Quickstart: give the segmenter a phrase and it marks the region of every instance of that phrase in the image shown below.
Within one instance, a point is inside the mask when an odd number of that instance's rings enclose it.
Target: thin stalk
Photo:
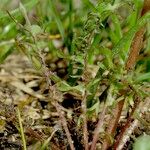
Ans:
[[[68,9],[69,13],[68,11],[69,15],[69,21],[68,32],[68,36],[66,40],[68,40],[66,42],[68,49],[68,50],[71,56],[72,54],[73,56],[74,51],[73,47],[72,43],[73,44],[72,42],[73,38],[73,21],[72,16],[73,10],[73,6],[72,2],[73,4],[72,0],[68,0],[69,11]],[[70,62],[68,66],[68,71],[69,75],[72,75],[73,71],[73,64]]]
[[[71,150],[75,150],[75,149],[71,135],[69,130],[67,124],[66,118],[64,117],[64,113],[61,108],[61,107],[57,101],[57,98],[56,100],[55,95],[57,95],[56,91],[58,90],[53,86],[52,86],[50,78],[50,75],[54,74],[50,71],[49,70],[46,65],[44,57],[41,53],[40,51],[39,54],[39,55],[41,59],[43,70],[44,74],[48,84],[50,91],[51,92],[52,92],[51,98],[52,100],[52,104],[56,109],[59,115],[60,120],[63,128],[64,128],[67,138],[68,142],[70,146],[70,148]]]
[[[122,128],[120,133],[117,137],[117,139],[114,145],[114,150],[117,150],[119,145],[120,145],[121,142],[126,131],[131,125],[131,124],[133,121],[133,115],[136,109],[140,102],[140,101],[139,97],[136,97],[134,105],[134,107],[133,107],[129,117],[128,118],[123,128]]]
[[[68,41],[67,43],[68,45],[67,44],[69,52],[72,56],[73,54],[72,42],[73,38],[73,20],[72,16],[73,12],[73,4],[72,0],[68,0],[69,10],[69,20],[68,33],[68,40],[67,38]]]
[[[51,134],[51,135],[43,144],[41,148],[41,150],[45,150],[47,147],[53,136],[57,130],[56,128]]]
[[[122,150],[127,141],[129,141],[130,137],[134,131],[136,127],[138,127],[141,122],[142,121],[138,120],[135,116],[135,120],[131,123],[129,129],[128,127],[123,135],[122,140],[121,139],[119,146],[118,144],[117,150]],[[141,102],[138,108],[139,109],[135,111],[138,112],[140,117],[142,118],[143,114],[145,114],[145,112],[147,112],[149,108],[150,104],[150,102],[149,98],[147,99],[145,99],[144,102]]]
[[[104,122],[105,114],[107,110],[107,107],[106,102],[102,111],[99,115],[99,120],[95,129],[94,132],[92,143],[91,148],[90,150],[95,150],[96,148],[96,144],[98,140],[101,127],[102,127]]]
[[[87,104],[86,100],[87,96],[87,93],[86,90],[83,98],[82,106],[83,114],[83,130],[84,144],[85,150],[88,150],[89,149],[88,142],[88,136],[87,123],[87,117],[86,112],[87,114],[87,109],[86,102]]]
[[[73,140],[72,140],[70,132],[68,128],[66,118],[64,117],[64,113],[61,108],[61,106],[57,103],[59,102],[56,101],[52,102],[52,103],[56,109],[59,115],[61,122],[62,125],[65,131],[68,141],[69,145],[70,145],[70,149],[73,150],[75,150],[74,143],[73,145]]]
[[[19,124],[21,137],[23,145],[23,150],[27,150],[26,143],[25,134],[24,136],[24,131],[21,118],[20,112],[19,108],[16,108],[16,112],[18,117]]]
[[[113,137],[119,121],[121,114],[124,102],[124,100],[123,100],[119,102],[118,103],[114,110],[113,111],[113,117],[110,118],[109,123],[109,127],[108,127],[106,132],[112,136]],[[102,147],[103,150],[107,150],[110,145],[111,145],[110,140],[106,139],[103,144]],[[114,116],[115,115],[117,116]]]
[[[143,26],[135,35],[132,42],[129,55],[127,60],[126,62],[125,69],[129,72],[131,70],[133,70],[136,63],[137,59],[139,55],[139,53],[143,45],[143,39],[145,31],[145,29]],[[110,123],[110,125],[107,130],[108,133],[113,137],[117,127],[121,114],[124,104],[124,100],[123,100],[119,102],[118,103],[115,108],[113,112],[113,116],[109,123]],[[141,15],[142,16],[148,11],[150,10],[150,0],[145,0],[144,3],[144,4]],[[103,150],[107,150],[111,145],[109,141],[106,139],[103,144],[102,147]],[[122,96],[122,92],[120,91],[119,92]],[[124,90],[123,94],[125,92]],[[127,121],[128,123],[128,120]]]

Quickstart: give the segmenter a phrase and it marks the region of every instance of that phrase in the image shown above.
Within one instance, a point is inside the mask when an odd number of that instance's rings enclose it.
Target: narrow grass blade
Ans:
[[[149,19],[150,21],[150,13],[148,13],[146,14],[138,20],[137,24],[132,28],[124,35],[113,49],[112,48],[113,56],[114,56],[120,53],[120,52],[124,53],[122,52],[126,52],[128,51],[131,44],[133,38],[136,32],[144,25],[148,22]]]
[[[21,118],[20,112],[19,108],[16,108],[16,111],[19,123],[20,131],[21,136],[23,144],[23,150],[27,150],[26,143],[25,134],[24,136],[24,131]]]
[[[49,0],[50,10],[55,20],[58,27],[58,28],[63,40],[65,39],[65,34],[63,25],[57,13],[54,5],[52,0]]]

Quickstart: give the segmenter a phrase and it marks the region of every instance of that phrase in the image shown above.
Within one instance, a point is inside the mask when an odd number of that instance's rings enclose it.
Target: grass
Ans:
[[[22,126],[22,121],[19,108],[17,108],[16,112],[18,117],[19,125],[21,137],[22,138],[23,148],[25,150],[27,150],[25,137],[24,133],[23,124]]]
[[[142,127],[145,133],[150,133],[145,129],[149,121],[146,117],[149,115],[148,109],[150,98],[149,92],[150,72],[150,64],[149,57],[150,53],[149,40],[150,0],[143,1],[135,0],[128,1],[114,0],[97,0],[93,1],[85,0],[81,1],[67,0],[47,0],[43,1],[39,0],[22,0],[20,4],[15,4],[15,2],[2,1],[0,13],[0,33],[0,60],[1,66],[0,79],[2,95],[1,101],[2,109],[0,114],[3,122],[0,132],[3,133],[9,124],[15,127],[18,121],[21,135],[21,140],[18,136],[18,132],[12,134],[18,145],[24,149],[60,149],[82,149],[89,150],[114,148],[115,149],[126,149],[135,148],[139,142],[132,142],[137,138],[143,134]],[[17,110],[14,116],[18,115],[18,120],[10,120],[11,117],[3,112],[8,105],[16,106]],[[0,148],[8,148],[2,139]],[[11,98],[8,91],[5,91],[6,87],[11,91]],[[6,138],[9,139],[9,130],[7,130],[8,134]],[[140,128],[139,133],[134,129]],[[141,122],[146,122],[144,126]],[[13,140],[10,145],[14,145]],[[7,102],[9,96],[9,103]],[[134,126],[132,129],[132,122]]]

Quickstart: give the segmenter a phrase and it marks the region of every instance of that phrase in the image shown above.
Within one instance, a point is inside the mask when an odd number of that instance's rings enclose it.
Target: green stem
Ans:
[[[20,130],[20,132],[23,144],[23,150],[27,150],[25,137],[22,123],[20,112],[19,108],[17,108],[16,111],[18,118]]]

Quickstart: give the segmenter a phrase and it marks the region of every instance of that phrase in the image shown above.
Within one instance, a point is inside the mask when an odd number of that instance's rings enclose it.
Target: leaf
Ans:
[[[49,144],[52,137],[51,136],[45,140],[40,149],[42,150],[46,150],[47,149]]]
[[[62,50],[57,50],[56,53],[59,58],[70,59],[70,55],[64,54]]]
[[[35,68],[35,69],[40,70],[42,66],[42,65],[39,59],[37,59],[39,58],[35,56],[31,56],[32,63]]]
[[[31,25],[30,21],[29,21],[26,9],[22,3],[20,1],[19,8],[22,14],[26,21],[26,23],[29,27]]]
[[[21,136],[23,147],[24,150],[28,149],[26,147],[26,140],[24,132],[24,130],[22,122],[21,114],[19,108],[16,108],[16,111],[19,123],[19,128]]]
[[[57,86],[59,90],[63,92],[68,91],[72,89],[72,87],[64,81],[57,83]]]
[[[109,33],[110,38],[113,44],[113,45],[117,44],[118,40],[119,41],[118,37],[115,33],[114,31],[110,30]]]
[[[88,112],[91,112],[95,110],[96,111],[96,115],[98,115],[100,107],[99,109],[99,107],[100,103],[99,105],[100,101],[98,100],[92,107],[88,108]]]
[[[6,46],[2,46],[1,48],[0,46],[0,64],[3,63],[3,62],[7,57],[8,56],[12,53],[14,49],[11,47]]]
[[[63,25],[57,13],[54,5],[52,0],[49,0],[50,9],[51,13],[55,20],[58,27],[58,28],[63,40],[65,39],[65,33]]]
[[[144,0],[134,0],[135,5],[137,10],[139,11],[143,6],[143,4]]]
[[[150,136],[148,135],[143,135],[141,136],[136,139],[134,144],[133,145],[133,150],[150,150],[150,141],[149,143],[150,139]]]
[[[133,108],[134,104],[133,96],[134,98],[133,94],[130,94],[127,98],[127,99],[129,103]]]
[[[40,26],[36,25],[31,25],[30,28],[31,33],[35,36],[36,35],[43,32],[42,31],[42,30]]]
[[[84,65],[84,55],[83,54],[79,54],[74,57],[76,58],[73,58],[75,62],[76,63],[80,63]]]
[[[25,9],[27,10],[31,10],[39,1],[40,0],[30,0],[30,1],[24,4]],[[7,19],[9,18],[8,14],[5,13],[7,12],[0,11],[0,19],[4,19],[2,18]],[[12,15],[19,16],[20,15],[19,10],[20,12],[19,8],[16,9],[11,11],[10,14]]]
[[[108,106],[112,106],[113,103],[115,99],[114,100],[113,94],[115,89],[115,85],[111,84],[109,88],[108,86],[106,89],[107,97],[107,104]],[[108,88],[108,92],[107,90]]]
[[[106,65],[107,67],[112,69],[113,67],[113,62],[112,51],[111,50],[107,48],[101,47],[100,50],[100,54],[104,55],[106,60],[104,63],[105,67]]]
[[[97,12],[97,10],[94,5],[90,0],[83,0],[84,5],[85,5],[94,12]]]
[[[122,35],[121,25],[117,15],[113,14],[112,17],[112,21],[115,27],[115,31],[116,35],[118,38],[119,39],[121,39]]]
[[[70,91],[74,91],[78,92],[83,93],[85,89],[83,85],[71,86],[64,81],[60,81],[62,82],[57,83],[57,87],[60,91],[65,92]]]
[[[142,26],[146,24],[146,21],[147,23],[149,18],[150,20],[150,12],[148,13],[147,13],[137,21],[137,24],[133,27],[124,35],[113,49],[112,48],[113,56],[114,56],[118,54],[120,54],[121,51],[123,53],[128,51],[130,47],[132,40],[135,34]]]
[[[128,17],[126,21],[127,23],[128,25],[129,23],[129,29],[135,25],[137,21],[137,12],[135,11],[133,11]]]
[[[150,72],[146,73],[138,75],[138,77],[134,80],[139,81],[150,80]]]
[[[53,82],[56,83],[63,81],[60,79],[62,78],[59,78],[56,74],[52,74],[50,77]]]
[[[87,84],[87,89],[91,92],[93,93],[93,91],[95,88],[96,85],[96,88],[100,81],[100,78],[96,78],[89,82],[88,86]]]
[[[85,90],[84,86],[80,84],[81,85],[74,86],[73,89],[74,90],[83,94]]]
[[[125,4],[124,2],[115,3],[114,5],[109,4],[111,3],[102,2],[100,3],[99,3],[97,7],[96,7],[98,11],[97,11],[101,17],[102,21],[103,20],[107,17],[113,13],[115,13],[113,12],[121,6]]]

